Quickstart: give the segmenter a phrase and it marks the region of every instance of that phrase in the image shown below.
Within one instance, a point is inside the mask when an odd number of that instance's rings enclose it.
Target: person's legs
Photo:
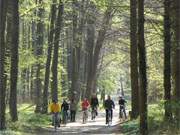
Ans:
[[[108,122],[108,109],[104,110],[106,111],[106,125]]]
[[[76,115],[76,111],[74,109],[73,121],[74,123],[75,121]]]
[[[123,114],[123,108],[124,107],[120,106],[120,118],[124,117],[122,116]]]
[[[70,113],[70,121],[73,122],[73,110],[71,110]]]
[[[71,122],[75,122],[75,111],[73,110],[71,110]]]
[[[125,107],[123,107],[123,110],[124,114],[126,120],[127,118]]]
[[[113,110],[111,108],[111,120],[112,122],[113,114]]]
[[[52,116],[52,126],[54,126],[55,115],[53,113]]]

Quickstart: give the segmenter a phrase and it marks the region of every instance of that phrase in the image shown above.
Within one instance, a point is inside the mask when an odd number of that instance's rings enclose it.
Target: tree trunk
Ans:
[[[121,76],[120,80],[121,90],[121,95],[124,97],[125,96],[124,91],[123,80]]]
[[[93,89],[93,84],[95,84],[96,77],[97,73],[97,68],[99,60],[100,51],[103,45],[103,43],[105,39],[105,35],[108,28],[109,28],[110,22],[112,15],[112,10],[110,6],[109,6],[105,12],[103,20],[103,23],[101,29],[99,30],[97,39],[96,44],[94,49],[93,47],[94,52],[93,50],[92,63],[93,63],[91,68],[91,65],[90,67],[92,72],[90,76],[88,73],[87,85],[86,92],[86,97],[87,95],[90,99],[90,96],[88,95],[92,95]]]
[[[64,7],[62,2],[61,1],[61,0],[59,2],[58,13],[55,30],[54,46],[54,51],[53,56],[52,67],[51,71],[52,69],[52,93],[53,91],[52,95],[52,99],[54,100],[58,100],[58,59],[59,45],[60,31],[61,33],[63,18],[63,12],[64,8],[63,10]]]
[[[4,73],[4,64],[5,42],[5,32],[6,16],[6,9],[7,5],[6,0],[0,0],[0,130],[6,129],[5,128],[5,90]]]
[[[93,61],[93,53],[95,42],[94,44],[95,36],[95,21],[93,17],[88,17],[87,26],[88,24],[87,29],[87,40],[86,44],[87,52],[87,59],[88,57],[87,62],[88,60],[87,67],[87,80],[86,93],[86,97],[89,97],[89,93],[90,94],[92,93],[90,92],[92,88],[91,89],[92,81],[91,83],[92,79]]]
[[[48,38],[48,47],[47,58],[46,63],[45,76],[44,85],[43,98],[43,102],[42,113],[47,113],[48,111],[48,92],[49,86],[50,70],[51,59],[52,51],[53,44],[54,32],[54,26],[56,18],[56,7],[55,2],[56,4],[57,0],[53,0],[51,8],[51,13],[50,28]]]
[[[73,0],[73,8],[72,6],[73,10],[73,41],[72,56],[72,74],[71,85],[70,98],[75,100],[75,103],[77,103],[80,95],[78,91],[79,91],[78,89],[78,85],[79,79],[78,81],[79,76],[78,71],[78,66],[79,68],[78,61],[79,61],[78,58],[78,33],[77,35],[78,29],[78,21],[77,6],[77,0]]]
[[[175,98],[178,104],[180,100],[180,2],[179,0],[175,0],[175,8],[174,6],[175,10],[175,46],[176,44],[175,49]],[[180,127],[180,110],[179,105],[176,109],[175,118],[177,122],[177,126]]]
[[[130,3],[130,15],[131,13],[130,20],[130,41],[131,45],[130,47],[130,51],[131,65],[130,63],[131,69],[131,96],[132,100],[131,101],[132,110],[131,118],[134,119],[138,117],[139,113],[139,90],[138,85],[139,87],[138,76],[138,69],[137,52],[138,48],[137,43],[137,1],[135,0],[131,0]]]
[[[146,52],[144,36],[144,0],[138,0],[138,41],[139,59],[139,68],[140,86],[140,107],[139,105],[140,111],[140,131],[142,135],[146,135],[148,134],[148,130],[147,113],[148,113],[147,108],[147,83],[146,66]]]
[[[43,19],[44,11],[43,7],[39,7],[41,8],[38,8],[37,15],[41,20],[38,20],[37,27],[37,40],[36,45],[35,56],[36,56],[38,61],[37,62],[36,67],[35,65],[36,69],[36,71],[35,75],[36,73],[35,86],[35,94],[36,94],[35,98],[36,106],[35,111],[36,113],[40,113],[41,112],[41,108],[42,94],[41,87],[42,89],[41,79],[41,75],[40,77],[41,73],[42,66],[40,60],[40,59],[43,53],[44,36],[44,24],[42,20]],[[39,0],[38,3],[41,4],[44,2],[41,0]]]
[[[165,107],[164,105],[165,111],[165,120],[171,120],[172,118],[171,103],[170,105],[171,97],[171,28],[170,15],[170,11],[171,1],[167,0],[164,0],[164,93]]]
[[[10,99],[9,106],[11,118],[13,122],[17,121],[18,120],[17,109],[17,87],[18,69],[18,53],[19,35],[19,15],[18,0],[9,0],[8,3],[8,8],[10,8],[10,17],[11,23],[9,27],[11,27],[11,32],[10,36],[11,38],[10,42],[11,58],[10,78]]]

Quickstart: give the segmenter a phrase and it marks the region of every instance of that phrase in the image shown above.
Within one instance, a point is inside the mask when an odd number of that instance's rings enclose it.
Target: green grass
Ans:
[[[41,127],[46,127],[50,125],[51,121],[51,115],[37,114],[34,113],[34,111],[35,107],[29,104],[23,104],[18,107],[18,112],[19,120],[17,122],[13,123],[10,121],[10,117],[8,111],[7,112],[7,129],[6,131],[0,132],[0,135],[22,135],[20,134],[24,135],[24,132],[30,132],[35,130]]]
[[[121,132],[125,135],[137,135],[139,132],[138,125],[139,127],[138,122],[138,120],[132,120],[134,121],[129,121],[122,124],[121,128]]]
[[[153,104],[148,106],[148,121],[149,135],[178,135],[180,134],[180,130],[177,129],[175,123],[173,122],[165,122],[164,119],[164,113],[163,104],[161,103],[157,104]],[[139,133],[139,118],[136,120],[126,122],[121,125],[122,133],[124,133],[126,135],[138,135]]]

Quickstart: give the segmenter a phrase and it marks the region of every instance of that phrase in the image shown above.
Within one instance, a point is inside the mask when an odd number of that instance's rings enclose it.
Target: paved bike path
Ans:
[[[95,120],[91,120],[91,114],[89,111],[88,116],[89,116],[88,119],[87,123],[85,124],[82,123],[82,112],[78,112],[76,120],[78,121],[71,123],[68,122],[66,125],[63,125],[59,128],[58,128],[56,132],[55,132],[53,127],[47,127],[42,130],[41,133],[43,133],[43,135],[96,135],[94,134],[101,135],[119,135],[123,135],[119,133],[121,131],[119,131],[120,129],[118,123],[119,125],[118,111],[119,109],[116,105],[116,109],[113,112],[113,120],[111,125],[109,126],[105,124],[105,111],[103,110],[98,113],[98,115]]]

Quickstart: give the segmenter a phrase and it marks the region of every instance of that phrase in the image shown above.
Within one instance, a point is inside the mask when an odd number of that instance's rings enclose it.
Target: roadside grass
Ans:
[[[180,135],[180,130],[178,129],[177,128],[175,122],[165,122],[164,119],[164,113],[163,104],[161,103],[157,104],[152,104],[148,106],[148,123],[149,135]],[[121,124],[121,130],[124,135],[139,135],[139,118],[135,120],[130,120]]]
[[[30,133],[35,130],[42,127],[46,127],[51,124],[51,115],[43,114],[35,114],[34,112],[35,106],[28,104],[22,104],[18,106],[18,121],[13,123],[13,122],[10,121],[10,117],[8,111],[7,112],[7,118],[6,116],[7,122],[7,126],[6,124],[7,130],[0,132],[0,135],[24,135],[25,131],[27,135],[27,133]]]

